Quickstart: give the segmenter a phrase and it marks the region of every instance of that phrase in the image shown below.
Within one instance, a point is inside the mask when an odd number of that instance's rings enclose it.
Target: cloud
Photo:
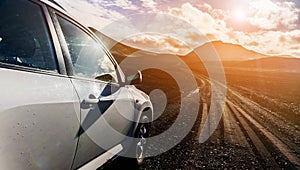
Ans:
[[[204,3],[203,6],[205,8],[208,10],[212,10],[213,9],[211,5],[206,3]]]
[[[90,26],[94,27],[98,29],[110,23],[114,20],[124,17],[122,14],[116,11],[105,8],[100,5],[99,6],[99,1],[94,0],[94,1],[90,0],[90,1],[75,0],[69,1],[71,0],[55,0],[63,7],[72,15],[82,23],[88,26]]]
[[[157,10],[157,6],[156,8],[157,4],[157,3],[152,0],[139,0],[142,2],[142,6],[146,8],[151,10],[152,12],[156,12]]]
[[[178,40],[173,37],[163,36],[165,35],[149,34],[144,34],[140,35],[136,35],[125,40],[123,40],[124,43],[132,46],[144,49],[158,53],[163,53],[180,54],[188,52],[191,50],[185,43]]]
[[[131,2],[132,1],[126,0],[116,0],[114,1],[107,1],[108,3],[104,6],[113,6],[118,7],[123,9],[132,10],[138,10],[138,7]],[[97,3],[102,3],[101,1]]]
[[[176,8],[170,9],[170,14],[181,18],[185,20],[205,33],[209,33],[214,32],[217,28],[217,24],[213,18],[207,13],[205,13],[200,10],[199,10],[193,6],[189,3],[184,3],[180,8]]]
[[[206,35],[211,34],[209,35],[214,35],[214,37],[221,39],[227,39],[227,35],[226,34],[229,30],[226,25],[225,21],[218,19],[214,18],[212,15],[197,8],[190,3],[185,3],[179,8],[173,8],[169,10],[169,14],[180,18],[186,21],[195,27],[201,32]],[[212,8],[207,4],[203,6],[209,9]]]
[[[295,3],[291,2],[274,2],[270,0],[254,0],[249,3],[249,17],[248,19],[250,23],[251,24],[259,28],[266,29],[276,29],[284,27],[282,28],[292,29],[296,28],[297,24],[296,24],[300,10],[296,8]]]
[[[169,13],[182,19],[194,26],[207,36],[208,39],[215,40],[220,40],[224,42],[236,43],[240,44],[249,49],[260,52],[265,54],[276,55],[286,54],[299,56],[300,52],[300,49],[292,48],[293,44],[300,43],[300,30],[296,29],[296,22],[298,18],[299,9],[295,9],[295,4],[290,2],[279,2],[275,3],[268,0],[255,0],[250,2],[253,14],[249,16],[255,26],[264,29],[260,29],[251,32],[234,30],[226,23],[230,16],[228,11],[219,9],[213,9],[209,4],[198,5],[194,5],[190,3],[185,3],[179,8],[174,8],[170,9]],[[196,41],[188,30],[184,34],[193,41]],[[277,28],[277,30],[268,30],[272,28]],[[283,27],[288,29],[279,30]],[[262,5],[267,5],[270,7],[260,6]],[[257,8],[257,11],[253,10]],[[265,22],[262,24],[259,22]],[[263,4],[256,4],[261,3]]]
[[[245,32],[241,32],[235,31],[231,33],[232,42],[238,43],[248,48],[265,54],[276,55],[281,55],[285,54],[292,55],[300,57],[298,54],[300,54],[300,46],[296,46],[293,44],[298,44],[300,41],[300,30],[295,29],[297,30],[287,31],[286,32],[280,31],[265,31],[251,32],[249,33]]]
[[[249,31],[242,27],[238,29],[231,24],[232,20],[232,12],[229,8],[223,9],[214,8],[214,4],[202,3],[184,0],[180,1],[173,1],[172,7],[166,2],[150,0],[130,1],[132,0],[107,0],[103,1],[93,0],[56,0],[78,19],[86,25],[93,26],[99,30],[112,22],[124,17],[128,14],[127,10],[136,13],[147,10],[152,12],[172,15],[189,23],[205,35],[210,40],[220,40],[224,42],[237,43],[242,45],[248,48],[262,53],[275,55],[282,54],[288,54],[300,57],[300,46],[294,45],[300,43],[300,31],[297,24],[300,10],[296,8],[295,3],[282,0],[281,1],[261,0],[243,1],[246,15],[244,27],[251,26],[257,28]],[[180,23],[174,23],[167,21],[158,24],[150,23],[143,18],[143,22],[137,21],[135,22],[142,24],[145,28],[155,26],[160,28],[159,33],[163,32],[167,34],[162,36],[150,35],[142,35],[131,37],[133,39],[127,41],[128,43],[139,44],[144,47],[149,46],[149,48],[169,51],[173,53],[181,53],[188,49],[186,46],[193,48],[204,42],[198,43],[203,40],[196,36],[197,33],[192,29],[186,27],[190,25],[180,25]],[[123,27],[119,26],[109,30],[115,34],[120,34],[123,32],[132,32],[131,28]],[[160,6],[164,6],[164,10],[160,9]],[[180,37],[180,41],[175,40]]]

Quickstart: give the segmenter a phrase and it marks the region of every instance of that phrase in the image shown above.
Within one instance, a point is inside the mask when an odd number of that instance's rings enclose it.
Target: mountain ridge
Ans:
[[[212,55],[211,50],[215,50],[220,59],[224,66],[224,67],[253,69],[268,70],[279,70],[293,72],[300,72],[300,59],[292,56],[287,55],[283,55],[273,56],[267,55],[257,52],[248,49],[239,44],[225,43],[221,41],[211,41],[213,42],[206,43],[198,47],[186,55],[177,55],[188,63],[193,64],[200,57],[207,55]],[[96,34],[103,42],[105,46],[109,48],[109,50],[113,55],[118,62],[122,61],[125,58],[135,53],[135,52],[139,52],[149,56],[158,55],[162,55],[164,54],[159,54],[149,51],[129,46],[120,42],[118,42],[100,32],[96,30],[93,30]],[[216,60],[209,60],[210,57],[204,57],[209,61],[216,62]],[[201,56],[196,55],[200,54]]]

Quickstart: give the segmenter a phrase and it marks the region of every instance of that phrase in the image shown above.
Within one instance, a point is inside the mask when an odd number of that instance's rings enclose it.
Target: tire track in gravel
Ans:
[[[258,104],[243,96],[229,87],[227,87],[228,91],[228,95],[230,99],[227,98],[226,105],[220,123],[222,126],[216,130],[217,132],[210,138],[225,138],[218,140],[222,140],[226,143],[247,147],[258,157],[265,162],[267,166],[273,169],[285,168],[300,169],[300,160],[296,153],[300,152],[299,151],[299,146],[298,146],[283,135],[274,134],[266,127],[261,123],[255,120],[252,116],[258,113],[252,111],[264,112],[266,109],[259,106]],[[281,123],[276,126],[283,126],[288,129],[296,130],[291,127],[285,127],[288,125],[283,123],[282,117],[279,116],[274,113],[268,115],[273,116],[277,121],[271,123]],[[201,122],[198,134],[203,126],[204,119],[207,115],[207,109],[203,109],[204,113]],[[209,82],[208,78],[200,76],[198,76],[208,84]],[[257,108],[252,107],[254,103]]]
[[[300,160],[294,152],[297,148],[289,148],[292,146],[285,144],[282,140],[283,136],[281,136],[281,138],[276,137],[276,135],[272,134],[268,129],[254,119],[249,112],[250,109],[244,110],[240,107],[234,104],[230,101],[226,101],[233,111],[232,113],[234,113],[241,123],[243,128],[247,129],[252,128],[254,133],[256,133],[254,134],[252,132],[248,133],[254,145],[258,145],[256,147],[260,154],[263,158],[269,161],[273,168],[277,164],[281,165],[282,164],[282,160],[276,159],[274,162],[274,153],[277,149],[277,153],[282,154],[281,156],[285,157],[287,162],[288,160],[294,167],[295,168],[299,169],[300,167]],[[247,120],[248,124],[248,125],[243,122]],[[261,143],[266,146],[265,147],[261,146],[260,142]],[[257,134],[258,138],[252,136],[256,136],[255,135],[256,134]],[[289,142],[290,145],[293,142]],[[283,163],[286,164],[286,162]]]
[[[148,158],[141,169],[300,169],[300,146],[294,139],[300,134],[299,129],[292,123],[287,120],[281,115],[275,112],[271,112],[257,103],[235,90],[235,87],[227,86],[226,104],[223,113],[222,117],[217,128],[211,137],[205,142],[201,144],[198,142],[201,131],[208,117],[210,105],[210,88],[214,84],[206,77],[200,75],[196,77],[201,82],[199,87],[201,102],[201,108],[196,123],[188,136],[179,144],[167,152],[152,158]],[[168,122],[165,121],[160,123],[160,127]]]

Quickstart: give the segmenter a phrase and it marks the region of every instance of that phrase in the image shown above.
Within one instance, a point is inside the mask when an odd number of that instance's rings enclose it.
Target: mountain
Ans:
[[[206,56],[204,55],[211,55],[212,48],[210,47],[213,47],[221,60],[224,61],[242,61],[251,59],[255,59],[267,57],[269,56],[250,50],[249,50],[240,45],[237,44],[225,43],[221,41],[211,41],[213,42],[206,43],[203,45],[198,47],[193,51],[197,51],[200,55]],[[205,57],[209,60],[214,60],[214,59],[207,57]]]
[[[270,71],[274,71],[295,72],[300,73],[300,59],[289,56],[270,56],[253,51],[247,49],[242,46],[237,44],[225,43],[221,41],[214,41],[202,45],[198,47],[194,50],[188,54],[183,56],[178,56],[188,65],[192,68],[204,68],[203,61],[206,64],[215,64],[216,60],[212,59],[213,51],[215,51],[220,58],[224,67],[227,67],[239,69],[246,69]],[[116,41],[98,31],[94,30],[97,36],[103,41],[104,45],[108,47],[110,51],[118,62],[120,62],[125,58],[133,54],[134,53],[139,52],[139,55],[153,57],[153,59],[158,59],[162,57],[166,57],[168,55],[157,54],[144,50],[132,47]],[[200,56],[201,60],[198,60]]]
[[[290,58],[283,56],[277,56],[275,57],[271,57],[258,59],[240,62],[235,64],[235,68],[254,69],[266,71],[274,71],[289,72],[300,73],[300,59],[298,58]]]
[[[267,57],[269,56],[250,50],[249,50],[240,45],[237,44],[225,43],[221,41],[213,41],[204,44],[198,47],[193,51],[188,54],[187,55],[187,56],[196,51],[202,56],[208,56],[208,57],[205,57],[209,60],[214,60],[209,57],[210,56],[211,56],[212,46],[222,61],[240,61],[254,59]],[[113,53],[119,54],[123,54],[128,55],[133,53],[137,51],[143,51],[152,53],[154,53],[149,51],[140,49],[138,48],[129,46],[122,43],[118,43],[114,40],[98,31],[94,30],[97,35],[98,36],[103,40],[104,44],[110,48]]]
[[[122,43],[118,42],[93,28],[90,27],[91,30],[101,39],[103,43],[113,55],[118,62],[122,61],[124,58],[138,51],[142,51],[141,50],[133,47],[128,46]]]

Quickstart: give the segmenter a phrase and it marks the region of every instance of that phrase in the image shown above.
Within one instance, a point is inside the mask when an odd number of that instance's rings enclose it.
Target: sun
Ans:
[[[239,9],[239,10],[234,11],[234,15],[233,15],[235,19],[235,20],[240,21],[241,21],[245,20],[246,16],[245,12],[243,10]]]

